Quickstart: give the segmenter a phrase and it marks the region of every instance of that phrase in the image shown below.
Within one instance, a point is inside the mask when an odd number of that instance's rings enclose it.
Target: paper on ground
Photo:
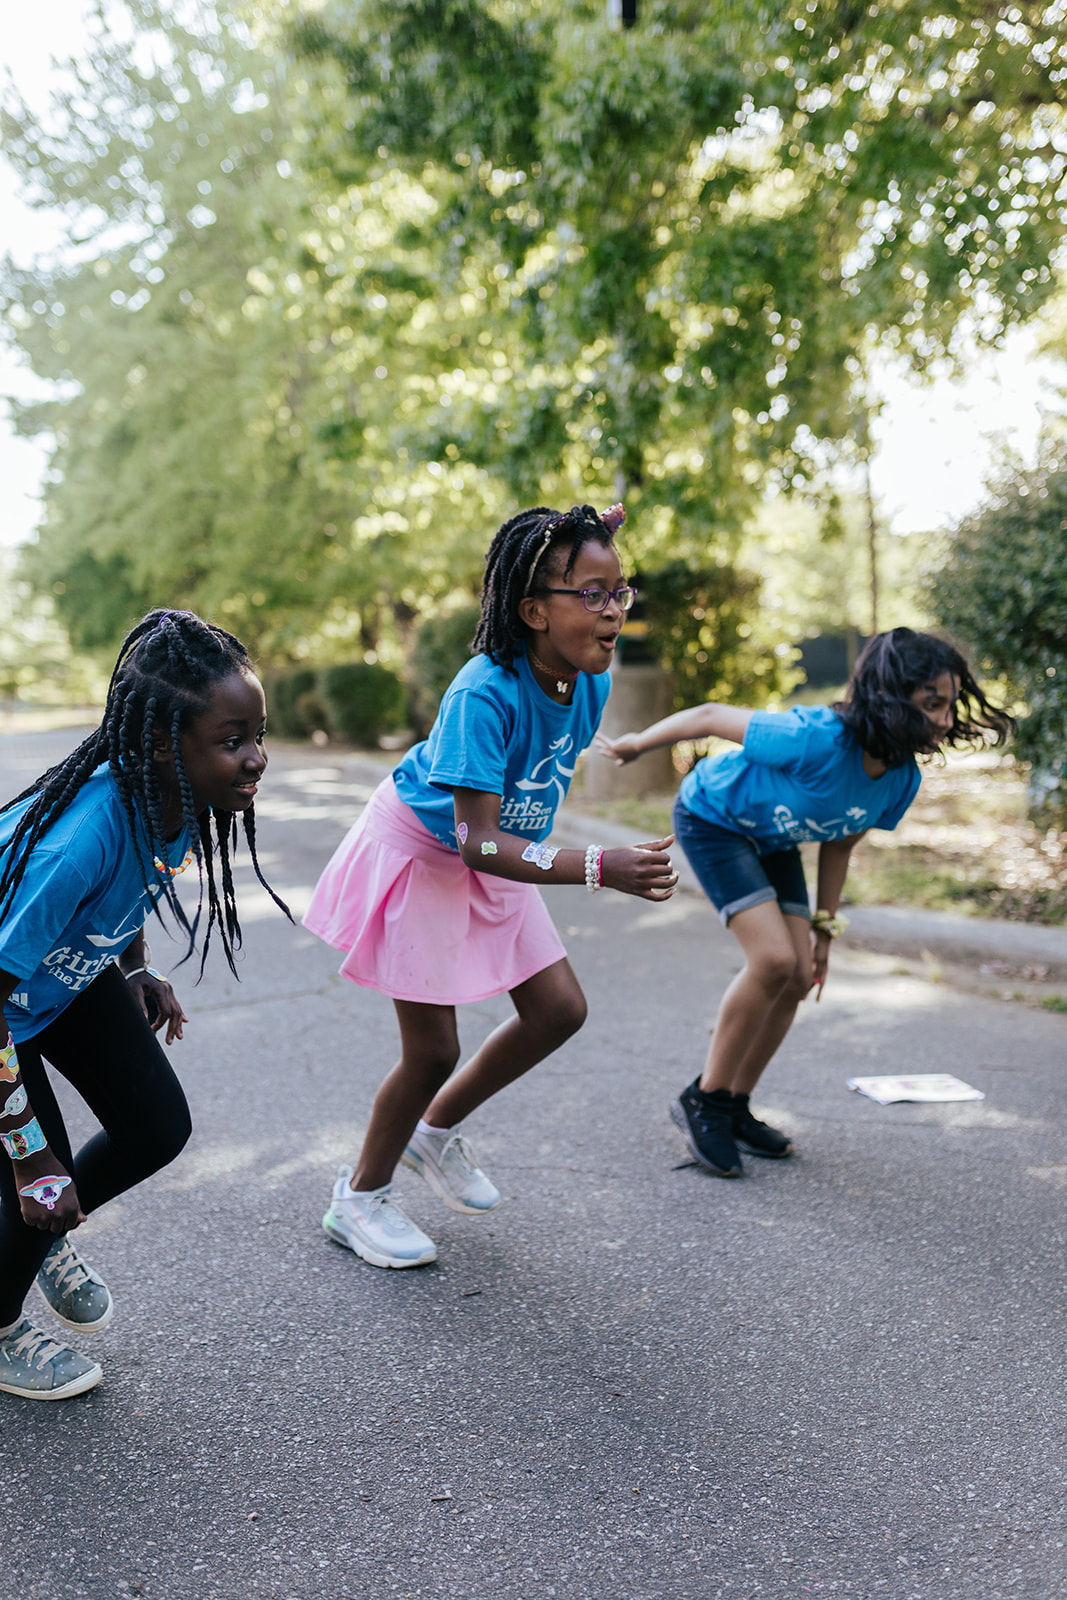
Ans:
[[[949,1074],[922,1074],[909,1076],[860,1077],[847,1080],[847,1086],[883,1105],[898,1102],[948,1102],[985,1099],[984,1093]]]

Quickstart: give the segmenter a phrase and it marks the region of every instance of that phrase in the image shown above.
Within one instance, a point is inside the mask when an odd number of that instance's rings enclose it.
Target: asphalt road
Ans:
[[[51,1406],[0,1396],[7,1529],[0,1600],[268,1600],[571,1600],[718,1600],[820,1594],[892,1600],[1051,1600],[1067,1593],[1064,1496],[1064,1203],[1067,1185],[1063,1065],[1067,1020],[893,974],[891,960],[839,949],[824,1002],[806,1006],[756,1106],[796,1138],[790,1163],[749,1162],[743,1182],[721,1182],[687,1165],[666,1104],[699,1067],[715,1002],[736,966],[731,942],[695,895],[662,906],[566,888],[547,894],[591,1003],[589,1024],[562,1052],[473,1119],[475,1148],[506,1199],[489,1218],[450,1214],[408,1173],[400,1184],[415,1218],[438,1240],[439,1264],[409,1273],[371,1269],[319,1231],[336,1162],[354,1155],[374,1088],[397,1048],[389,1002],[335,977],[336,956],[249,891],[241,983],[215,961],[202,983],[180,979],[191,1024],[173,1055],[193,1105],[195,1136],[174,1166],[89,1221],[78,1241],[112,1286],[117,1315],[92,1345],[106,1378],[89,1396]],[[358,768],[324,753],[276,758],[258,804],[264,866],[297,908],[368,790]],[[987,1092],[983,1104],[879,1107],[845,1089],[851,1074],[950,1070]],[[0,740],[4,794],[50,763],[70,736]],[[506,999],[467,1009],[461,1023],[470,1044],[506,1013]],[[91,1125],[78,1100],[66,1097],[77,1132]]]

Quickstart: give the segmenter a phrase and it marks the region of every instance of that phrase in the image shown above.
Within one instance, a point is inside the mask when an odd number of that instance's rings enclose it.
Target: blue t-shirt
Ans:
[[[33,1037],[49,1024],[136,937],[161,890],[155,883],[147,832],[139,821],[139,844],[136,850],[117,786],[105,764],[97,768],[70,805],[33,850],[16,893],[0,924],[0,968],[21,980],[3,1010],[15,1044]],[[19,819],[33,798],[0,815],[0,858],[5,854]],[[189,847],[189,833],[184,828],[176,840],[155,851],[170,866],[179,866]],[[138,859],[138,849],[146,865],[150,889],[146,892]]]
[[[863,751],[856,737],[829,706],[797,707],[786,713],[753,713],[741,748],[701,760],[683,782],[679,796],[686,809],[714,823],[752,838],[761,855],[783,850],[800,843],[834,841],[874,827],[894,830],[915,797],[921,779],[914,759],[872,780],[863,769]]]
[[[536,683],[525,655],[515,659],[516,675],[479,654],[464,665],[446,692],[428,738],[411,749],[393,772],[398,796],[439,840],[457,850],[452,789],[462,787],[501,795],[501,830],[535,842],[550,835],[556,810],[566,796],[579,753],[593,740],[610,688],[610,673],[578,676],[570,706],[553,702]]]

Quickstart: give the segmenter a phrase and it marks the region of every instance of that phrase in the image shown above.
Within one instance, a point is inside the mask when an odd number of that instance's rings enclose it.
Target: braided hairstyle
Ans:
[[[991,734],[994,745],[1003,745],[1016,728],[1015,720],[1005,711],[989,702],[974,678],[964,657],[952,644],[936,636],[900,626],[870,639],[859,657],[844,700],[833,707],[843,722],[853,730],[862,749],[891,768],[905,765],[912,756],[928,751],[929,729],[926,717],[910,698],[916,690],[947,672],[959,680],[960,690],[953,711],[953,724],[943,743],[954,747],[981,744]]]
[[[500,526],[487,553],[479,624],[472,643],[472,651],[488,655],[491,660],[515,674],[514,659],[526,648],[526,632],[518,613],[519,602],[551,577],[567,579],[583,547],[591,541],[609,546],[624,515],[621,506],[612,508],[601,517],[591,505],[575,505],[566,513],[540,506],[523,511]]]
[[[201,962],[202,975],[213,930],[217,927],[229,967],[236,974],[234,953],[242,941],[230,860],[237,841],[236,813],[208,809],[196,815],[192,787],[181,754],[181,735],[191,719],[208,710],[215,685],[235,674],[252,672],[250,659],[239,639],[190,612],[156,609],[147,614],[125,637],[112,674],[102,724],[65,759],[47,771],[0,811],[31,801],[15,826],[0,881],[0,917],[8,911],[34,848],[74,800],[99,765],[106,761],[119,793],[146,890],[159,886],[155,908],[158,915],[163,900],[190,938],[185,960],[192,953],[203,908],[206,875],[208,918]],[[170,869],[153,857],[165,838],[164,803],[153,754],[161,735],[171,742],[183,814],[200,872],[200,897],[192,923],[179,901]],[[288,917],[291,913],[266,881],[257,860],[253,806],[241,812],[255,877]],[[143,839],[147,831],[154,883],[149,882]],[[216,882],[215,855],[220,867],[221,893]]]

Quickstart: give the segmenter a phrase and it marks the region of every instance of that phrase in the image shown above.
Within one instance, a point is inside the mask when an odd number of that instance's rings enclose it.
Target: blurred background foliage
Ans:
[[[158,602],[191,606],[227,622],[271,665],[357,663],[416,674],[416,718],[424,723],[442,661],[457,645],[447,626],[477,594],[483,552],[495,526],[521,504],[626,501],[625,559],[655,583],[656,639],[685,699],[707,691],[765,701],[789,683],[789,644],[820,628],[871,625],[870,516],[861,491],[840,498],[843,471],[859,486],[869,447],[871,352],[893,348],[919,370],[955,355],[961,327],[989,342],[1050,299],[1063,227],[1065,51],[1057,6],[726,0],[716,6],[641,0],[636,28],[613,26],[603,0],[248,0],[123,0],[98,12],[94,46],[49,107],[33,111],[9,91],[2,114],[5,149],[35,200],[69,217],[69,246],[54,262],[4,266],[0,286],[9,334],[54,390],[47,402],[18,406],[19,428],[55,439],[45,513],[19,577],[52,603],[78,649],[108,652],[134,616]],[[882,627],[931,607],[1007,669],[964,601],[917,598],[914,547],[881,531],[877,620]],[[951,559],[957,567],[978,547],[961,532]],[[1063,527],[1049,525],[1049,560],[1063,554]]]

